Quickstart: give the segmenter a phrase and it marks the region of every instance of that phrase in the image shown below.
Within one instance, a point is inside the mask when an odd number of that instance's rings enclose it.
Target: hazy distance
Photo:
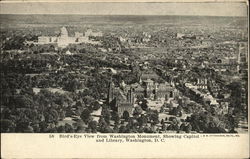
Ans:
[[[123,2],[115,3],[107,3],[100,2],[96,3],[90,2],[92,3],[74,2],[17,2],[13,3],[5,2],[0,2],[0,14],[69,14],[92,15],[187,15],[192,16],[196,15],[201,16],[247,16],[247,7],[246,3],[240,2],[235,3],[231,2],[203,3],[121,3]]]

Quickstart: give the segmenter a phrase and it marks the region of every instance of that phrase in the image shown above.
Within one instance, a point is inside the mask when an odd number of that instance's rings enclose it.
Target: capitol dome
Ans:
[[[62,27],[61,30],[61,37],[68,37],[68,32],[66,28],[64,27]]]

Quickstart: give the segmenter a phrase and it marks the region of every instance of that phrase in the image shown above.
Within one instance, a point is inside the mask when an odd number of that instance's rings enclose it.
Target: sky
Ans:
[[[211,16],[247,16],[247,7],[245,3],[239,2],[235,3],[231,2],[217,3],[147,3],[143,2],[139,3],[119,2],[116,3],[112,2],[97,2],[93,3],[85,2],[40,2],[8,2],[0,1],[0,14],[71,14],[94,15],[188,15]]]

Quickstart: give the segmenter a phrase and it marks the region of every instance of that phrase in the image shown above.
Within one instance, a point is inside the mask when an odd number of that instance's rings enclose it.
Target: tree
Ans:
[[[83,107],[83,105],[81,101],[77,101],[75,105],[77,106],[75,107]]]
[[[33,126],[32,128],[29,124],[26,129],[23,130],[24,133],[34,133]]]
[[[33,101],[31,97],[29,96],[20,96],[16,98],[16,103],[19,107],[24,108],[28,108],[32,106],[33,105]]]
[[[187,118],[187,122],[189,120],[192,127],[192,131],[193,130],[197,132],[200,132],[201,130],[201,126],[203,126],[203,131],[205,128],[206,124],[207,123],[200,121],[200,115],[198,114],[192,114],[190,118]]]
[[[163,118],[161,121],[161,124],[164,124],[165,123]]]
[[[97,124],[99,124],[95,121],[90,121],[88,125],[88,127],[91,131],[92,133],[96,133],[97,131]]]
[[[231,98],[230,105],[235,108],[236,108],[235,110],[242,112],[244,108],[242,107],[241,100],[241,91],[242,93],[241,89],[242,87],[240,82],[233,82],[228,85],[227,86],[231,91]]]
[[[163,105],[160,109],[160,113],[163,113],[164,112],[164,108]]]
[[[180,126],[179,128],[178,124],[174,124],[173,126],[173,130],[178,131],[180,130]]]
[[[83,126],[79,126],[76,128],[76,132],[79,133],[86,133],[87,132]]]
[[[159,115],[157,111],[158,110],[153,110],[155,111],[150,111],[148,115],[149,115],[149,120],[154,124],[158,124],[159,122]]]
[[[147,106],[148,101],[145,99],[144,98],[141,102],[141,104],[140,104],[142,109],[145,111],[148,109],[148,104]]]
[[[238,127],[239,121],[237,118],[232,115],[229,115],[227,119],[229,128],[233,130]]]
[[[192,129],[192,128],[191,124],[187,124],[185,127],[184,131],[187,133],[190,133]]]
[[[16,123],[16,132],[24,132],[26,128],[27,129],[29,125],[29,122],[27,121],[20,121]]]
[[[73,128],[70,124],[66,123],[65,126],[65,132],[68,133],[74,133],[74,129]]]
[[[182,115],[182,107],[179,105],[177,108],[177,114],[180,118]]]
[[[153,133],[153,131],[151,127],[145,126],[144,128],[144,132],[147,133]]]
[[[130,116],[128,112],[126,111],[124,111],[122,116],[124,120],[125,118],[126,122],[128,120]]]
[[[78,89],[79,89],[80,85],[81,85],[79,81],[76,79],[73,80],[68,82],[68,84],[67,84],[65,89],[69,91],[74,92]]]
[[[116,126],[117,124],[118,126],[120,119],[119,114],[117,112],[113,112],[112,117],[111,119],[114,120]]]
[[[143,111],[141,107],[140,106],[136,106],[133,113],[134,116],[139,116],[142,112]]]
[[[142,114],[138,119],[138,123],[140,127],[141,127],[146,124],[147,124],[147,117]]]
[[[10,109],[6,107],[6,109],[5,107],[1,113],[1,118],[4,119],[10,119],[11,111]]]
[[[64,110],[62,109],[60,109],[59,112],[59,120],[63,120],[65,118],[65,114],[66,114]]]
[[[41,131],[39,130],[41,130],[38,123],[37,124],[33,124],[32,126],[34,131],[34,133],[40,133]]]
[[[165,132],[167,128],[166,124],[164,122],[162,125],[162,131],[164,131]]]
[[[127,128],[123,125],[121,125],[119,129],[119,133],[125,133],[126,129]]]
[[[112,133],[113,131],[112,130],[106,122],[104,118],[102,117],[100,117],[98,125],[99,125],[99,131],[103,133]]]
[[[166,117],[165,120],[166,122],[168,119],[168,117]]]
[[[110,120],[111,116],[109,109],[105,108],[103,108],[101,114],[102,115],[104,119],[107,124],[110,124]]]
[[[94,98],[90,96],[85,96],[83,99],[83,100],[86,105],[90,105],[95,102]],[[99,103],[98,102],[98,104],[99,104]]]
[[[6,41],[3,46],[4,50],[19,49],[23,49],[24,45],[24,41],[25,41],[24,37],[23,37],[19,35],[17,36],[15,36]]]
[[[118,124],[115,124],[113,130],[114,133],[118,133],[119,132],[119,128]]]
[[[169,113],[171,115],[180,116],[178,117],[182,116],[182,109],[179,105],[178,107],[174,107]]]
[[[185,123],[182,123],[180,126],[180,131],[185,131],[186,126]]]
[[[15,125],[14,124],[11,120],[5,119],[1,119],[0,123],[1,127],[1,133],[5,133],[14,132]]]
[[[58,133],[65,133],[66,131],[65,130],[65,126],[62,125],[58,127],[57,130]]]
[[[51,109],[50,112],[50,113],[53,117],[53,121],[56,122],[58,121],[59,117],[58,113],[55,109]]]
[[[101,106],[100,105],[98,101],[96,101],[92,103],[93,107],[93,110],[97,110],[100,109]]]
[[[88,123],[90,118],[91,113],[87,107],[86,110],[85,108],[81,114],[81,116],[80,116],[82,120],[86,123]]]

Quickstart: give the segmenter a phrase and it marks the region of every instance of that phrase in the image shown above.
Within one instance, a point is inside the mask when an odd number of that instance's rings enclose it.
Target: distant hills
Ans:
[[[11,24],[13,25],[24,24],[82,24],[122,24],[120,25],[127,24],[149,24],[156,25],[161,24],[184,25],[182,24],[189,25],[207,25],[205,26],[214,25],[227,25],[247,27],[247,17],[225,17],[203,16],[164,16],[132,15],[97,15],[99,16],[91,15],[22,15],[2,14],[0,17],[0,24],[3,26]]]

